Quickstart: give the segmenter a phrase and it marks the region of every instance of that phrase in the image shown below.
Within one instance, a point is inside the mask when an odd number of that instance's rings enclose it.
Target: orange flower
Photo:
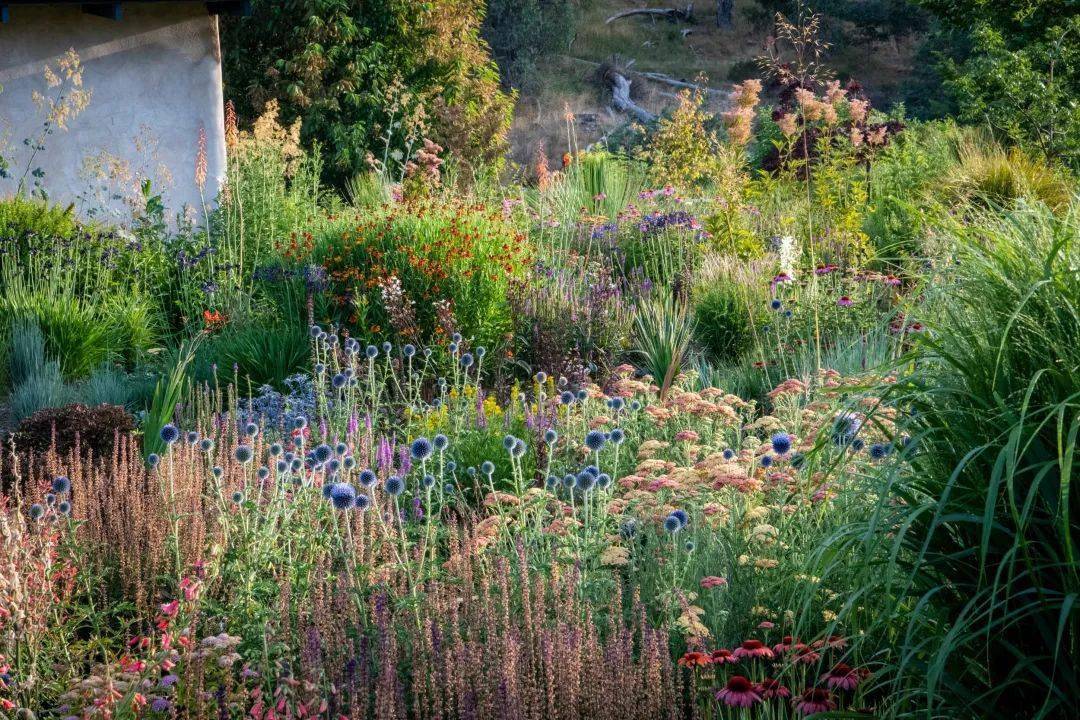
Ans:
[[[689,668],[704,667],[710,665],[712,661],[709,654],[701,652],[691,651],[683,655],[677,662],[679,666]]]

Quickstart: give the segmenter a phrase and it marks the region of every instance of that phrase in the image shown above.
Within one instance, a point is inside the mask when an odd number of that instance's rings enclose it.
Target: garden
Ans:
[[[680,90],[674,110],[605,144],[579,144],[574,113],[566,112],[561,164],[539,155],[530,167],[468,168],[440,136],[384,134],[366,169],[338,182],[330,148],[312,142],[275,101],[248,124],[227,108],[228,177],[220,189],[206,186],[206,213],[177,214],[147,182],[124,221],[86,218],[28,188],[0,205],[0,718],[496,719],[1075,718],[1080,711],[1080,491],[1071,482],[1080,431],[1080,195],[1069,162],[950,119],[918,120],[872,106],[857,84],[841,83],[799,55],[733,86],[729,108],[714,113],[701,91]],[[57,77],[59,103],[78,115],[78,66]],[[791,40],[813,31],[784,18]]]

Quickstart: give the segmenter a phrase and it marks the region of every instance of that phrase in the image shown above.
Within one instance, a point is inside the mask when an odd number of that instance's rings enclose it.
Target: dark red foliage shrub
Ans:
[[[21,422],[15,433],[15,444],[19,449],[44,452],[52,448],[55,432],[55,451],[60,454],[65,454],[75,446],[78,436],[80,449],[84,451],[91,450],[96,458],[111,455],[117,433],[125,436],[136,429],[135,420],[123,406],[104,404],[94,407],[78,404],[71,405],[40,410]]]

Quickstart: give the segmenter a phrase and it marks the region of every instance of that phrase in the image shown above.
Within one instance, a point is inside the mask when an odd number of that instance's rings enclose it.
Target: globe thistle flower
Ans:
[[[542,385],[547,381],[547,376],[545,372],[539,370],[534,376],[534,381],[538,384]]]
[[[572,489],[576,483],[576,479],[575,475],[571,474],[566,474],[562,479],[563,486],[567,489]]]
[[[526,443],[522,440],[518,439],[511,450],[511,454],[516,458],[522,457],[525,453],[527,449]]]
[[[456,355],[458,351],[458,345],[455,341],[449,344],[448,349],[451,355]]]
[[[490,461],[484,461],[480,467],[480,471],[484,474],[489,476],[493,474],[495,470],[494,464]]]
[[[790,435],[786,433],[777,433],[772,436],[771,443],[774,452],[779,455],[784,455],[791,449],[792,443],[792,439]]]
[[[466,474],[470,477],[475,477],[477,473],[477,468],[473,466],[469,466],[466,470]]]
[[[211,470],[212,475],[216,478],[220,479],[223,475],[224,471],[222,467],[218,466],[214,466]]]
[[[401,495],[405,489],[405,481],[400,477],[395,475],[388,477],[383,487],[389,495],[396,497]]]
[[[451,339],[453,343],[460,343],[464,337],[458,332],[452,333]]]
[[[298,472],[304,465],[303,461],[299,458],[294,458],[290,463],[290,467],[293,472]]]
[[[35,503],[30,506],[29,511],[29,515],[30,519],[36,521],[42,518],[45,513],[45,509],[40,503]]]
[[[596,486],[597,478],[589,472],[585,471],[581,471],[576,477],[576,488],[584,492],[589,492]]]
[[[61,514],[66,515],[70,515],[72,507],[70,502],[65,500],[60,502],[58,506],[58,510]]]
[[[883,443],[875,443],[870,446],[869,451],[871,458],[878,460],[882,459],[891,453],[891,448],[889,444]]]
[[[610,433],[609,440],[615,445],[621,445],[625,440],[625,432],[620,428],[614,428]]]
[[[199,445],[201,450],[205,452],[209,452],[213,450],[214,446],[214,441],[209,438],[204,438]]]
[[[450,460],[446,462],[445,467],[446,471],[452,473],[456,470],[457,466],[455,461]]]
[[[312,325],[309,329],[309,334],[311,338],[318,338],[324,334],[323,330],[320,326],[316,325]]]
[[[304,430],[307,426],[307,419],[304,417],[299,415],[294,418],[293,423],[293,430]]]
[[[544,438],[545,443],[552,445],[556,443],[558,439],[558,434],[556,430],[550,428],[545,431]]]
[[[334,375],[331,381],[332,387],[335,389],[342,389],[347,385],[348,381],[348,377],[341,373],[339,373]]]
[[[625,400],[621,397],[617,396],[609,400],[611,409],[617,412],[622,410],[625,405]]]
[[[173,424],[169,423],[162,427],[159,433],[160,439],[167,445],[171,445],[179,439],[180,435],[179,429]]]
[[[796,452],[791,456],[790,461],[791,466],[796,469],[800,469],[804,466],[805,462],[805,457],[802,453]]]
[[[357,494],[354,501],[354,506],[361,511],[365,511],[371,506],[371,501],[368,495],[364,494]]]
[[[865,441],[860,438],[856,438],[851,442],[850,447],[852,451],[857,453],[863,450],[865,446]]]
[[[424,489],[431,489],[436,484],[436,479],[434,475],[429,473],[424,475],[421,482]]]
[[[596,478],[597,486],[600,490],[605,490],[611,485],[612,479],[607,473],[602,473]]]
[[[724,460],[730,460],[734,458],[735,454],[732,449],[728,448],[723,451],[722,456]]]
[[[352,508],[355,504],[357,499],[357,495],[354,487],[347,483],[337,483],[332,486],[330,493],[330,499],[334,507],[339,510],[344,510]]]
[[[478,358],[482,359],[486,354],[486,347],[482,346],[478,346],[476,349],[476,354]]]
[[[766,454],[760,458],[759,462],[762,467],[766,468],[770,467],[773,463],[773,456]]]
[[[343,466],[346,470],[351,470],[356,466],[356,462],[355,458],[351,456],[346,456],[342,462]]]
[[[670,514],[679,520],[680,524],[684,527],[688,525],[689,519],[688,515],[684,510],[680,509],[676,509]]]
[[[324,443],[317,446],[312,453],[314,459],[319,463],[324,463],[330,460],[333,455],[333,449],[327,444]]]
[[[316,375],[321,377],[325,373],[327,368],[325,364],[321,363],[317,363],[313,366],[313,370]]]
[[[47,492],[44,497],[45,503],[49,506],[53,506],[56,502],[56,494],[52,492]]]
[[[244,497],[242,492],[237,491],[232,494],[231,498],[233,503],[238,504],[242,504]]]
[[[254,457],[254,450],[250,445],[244,444],[239,444],[234,451],[234,456],[237,461],[243,464],[251,462]]]
[[[559,402],[564,405],[569,405],[573,403],[575,398],[574,394],[568,390],[560,393],[559,398]]]
[[[679,532],[683,527],[683,526],[679,519],[673,514],[671,514],[664,520],[664,527],[665,531],[671,534]]]
[[[633,518],[629,518],[620,524],[619,532],[622,538],[627,539],[627,540],[633,538],[637,532],[637,522]]]
[[[433,352],[432,348],[428,347],[426,347],[423,351],[423,355],[425,358],[429,358],[432,356]]]
[[[641,402],[635,399],[631,401],[630,406],[631,411],[637,412],[643,407]]]
[[[368,359],[375,359],[378,355],[378,348],[373,345],[368,345],[365,350],[365,354]]]
[[[52,491],[58,494],[67,493],[71,487],[71,482],[66,476],[58,476],[53,479],[51,485]]]
[[[157,467],[160,462],[160,456],[155,453],[150,453],[147,457],[147,463],[148,467],[152,469]]]
[[[390,355],[392,349],[392,345],[389,341],[382,343],[382,350],[386,355]]]
[[[579,401],[584,401],[588,399],[588,392],[584,389],[579,389],[576,394],[576,399]]]
[[[557,476],[553,475],[548,475],[545,480],[545,486],[548,490],[552,490],[556,489],[560,482],[560,480]]]
[[[283,455],[283,459],[287,462],[291,463],[296,457],[293,452],[287,452]]]
[[[692,552],[696,549],[696,545],[693,541],[689,540],[684,544],[684,549],[688,552]]]
[[[377,481],[377,476],[371,469],[365,469],[360,472],[357,479],[360,484],[366,487],[372,487]]]
[[[606,444],[607,440],[604,433],[597,430],[593,430],[586,434],[584,443],[588,449],[594,452],[598,452]]]
[[[443,490],[444,494],[449,495],[454,495],[456,491],[455,486],[450,483],[445,483]]]
[[[331,493],[335,484],[331,482],[327,482],[322,485],[321,489],[321,493],[324,499],[329,500],[331,497]]]
[[[459,361],[463,368],[468,368],[472,366],[474,362],[473,354],[466,352],[461,357]]]
[[[257,471],[257,478],[260,480],[266,480],[270,474],[270,469],[262,465]]]
[[[275,468],[279,474],[283,474],[287,472],[289,468],[289,463],[283,459],[281,459],[276,462]]]
[[[403,345],[402,352],[403,356],[408,359],[414,357],[416,353],[416,349],[414,345],[410,344]]]
[[[783,305],[779,299],[773,299],[770,303],[770,308],[775,311],[782,309]]]
[[[503,439],[503,444],[504,448],[508,451],[512,450],[518,439],[512,435],[506,435]]]
[[[414,459],[421,461],[425,461],[432,455],[433,447],[431,441],[424,437],[419,437],[413,441],[410,447],[410,453]]]
[[[334,452],[339,456],[345,455],[348,450],[347,444],[343,442],[338,442],[334,448]]]
[[[341,468],[341,463],[339,459],[335,458],[329,461],[326,465],[328,472],[335,474],[339,472]]]
[[[279,443],[272,443],[269,448],[269,453],[271,457],[277,457],[283,453],[283,446]]]
[[[186,441],[189,446],[195,446],[199,441],[200,437],[198,431],[190,431],[186,433]]]
[[[851,442],[855,437],[861,428],[861,420],[852,413],[844,412],[839,414],[835,417],[832,432],[832,438],[834,443],[838,445],[843,445]]]

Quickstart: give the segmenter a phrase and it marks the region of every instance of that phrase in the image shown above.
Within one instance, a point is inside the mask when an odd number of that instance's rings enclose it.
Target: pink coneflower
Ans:
[[[799,643],[798,639],[792,636],[783,636],[780,643],[774,645],[772,649],[776,655],[782,655]]]
[[[854,304],[852,299],[849,296],[845,295],[838,298],[837,305],[841,307],[849,307]]]
[[[861,679],[859,673],[845,663],[837,663],[829,672],[821,676],[820,680],[826,683],[830,689],[841,689],[849,691],[857,687]]]
[[[801,644],[799,644],[792,647],[796,650],[796,656],[793,662],[806,664],[808,665],[816,663],[821,658],[820,654],[816,652],[808,646]]]
[[[763,621],[758,625],[758,629],[771,629],[775,627],[775,623],[768,621]]]
[[[730,678],[725,687],[715,694],[717,699],[730,707],[748,708],[761,701],[761,697],[756,690],[754,685],[744,676],[737,675]]]
[[[730,650],[723,648],[712,651],[710,658],[712,663],[718,665],[738,663],[738,659]]]
[[[901,281],[898,277],[891,275],[887,275],[884,281],[886,285],[893,286],[901,286]]]
[[[839,649],[843,649],[847,647],[847,642],[844,637],[836,635],[831,635],[826,638],[814,641],[810,647],[816,650],[822,648]]]
[[[700,584],[703,589],[714,589],[719,587],[723,587],[727,585],[727,581],[725,578],[717,576],[706,576],[701,579]]]
[[[795,706],[797,711],[801,714],[806,715],[812,715],[817,713],[826,712],[835,709],[836,705],[832,698],[831,694],[828,690],[819,688],[809,688],[803,692]]]
[[[791,691],[777,680],[772,678],[766,678],[759,683],[757,688],[759,693],[763,699],[780,698],[787,698],[791,697]]]
[[[758,640],[751,639],[743,642],[734,652],[734,656],[739,659],[748,658],[757,658],[772,659],[774,656],[773,651]]]
[[[827,275],[832,273],[838,270],[838,266],[831,264],[826,264],[820,265],[815,269],[815,274],[819,276]]]

